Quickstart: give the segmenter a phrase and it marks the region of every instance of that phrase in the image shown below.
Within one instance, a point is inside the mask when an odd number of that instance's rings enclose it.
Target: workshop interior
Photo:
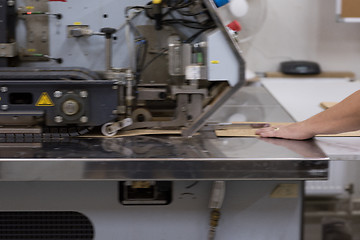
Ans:
[[[301,121],[332,106],[360,88],[360,2],[356,0],[280,0],[101,0],[0,0],[0,239],[123,240],[217,240],[356,240],[360,239],[360,175],[360,131],[321,136],[301,141],[272,138],[264,139],[254,134],[256,130],[263,127]]]

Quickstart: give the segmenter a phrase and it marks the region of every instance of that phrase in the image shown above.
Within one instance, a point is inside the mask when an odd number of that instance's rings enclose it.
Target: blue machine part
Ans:
[[[214,0],[214,2],[218,8],[223,6],[227,4],[228,2],[229,4],[229,0]]]

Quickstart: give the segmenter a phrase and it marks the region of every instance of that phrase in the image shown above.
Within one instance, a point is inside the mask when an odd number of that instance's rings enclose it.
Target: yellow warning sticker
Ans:
[[[47,92],[43,92],[36,103],[35,106],[54,106],[54,104]]]

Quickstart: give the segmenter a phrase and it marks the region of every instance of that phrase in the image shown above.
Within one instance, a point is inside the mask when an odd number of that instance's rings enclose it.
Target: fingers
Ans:
[[[278,137],[278,131],[281,129],[278,127],[268,127],[266,128],[258,129],[255,133],[260,136],[263,137]]]
[[[303,140],[311,138],[315,136],[316,134],[310,131],[300,123],[295,123],[289,125],[268,127],[259,129],[258,129],[255,133],[261,137],[268,138],[282,138],[286,139]]]

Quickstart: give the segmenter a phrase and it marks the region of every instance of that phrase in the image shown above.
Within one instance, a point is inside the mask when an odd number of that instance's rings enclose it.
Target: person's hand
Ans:
[[[256,134],[262,137],[269,137],[278,138],[291,139],[302,140],[309,139],[315,136],[315,134],[310,131],[301,123],[295,123],[291,124],[282,126],[274,126],[258,129],[256,132]]]

